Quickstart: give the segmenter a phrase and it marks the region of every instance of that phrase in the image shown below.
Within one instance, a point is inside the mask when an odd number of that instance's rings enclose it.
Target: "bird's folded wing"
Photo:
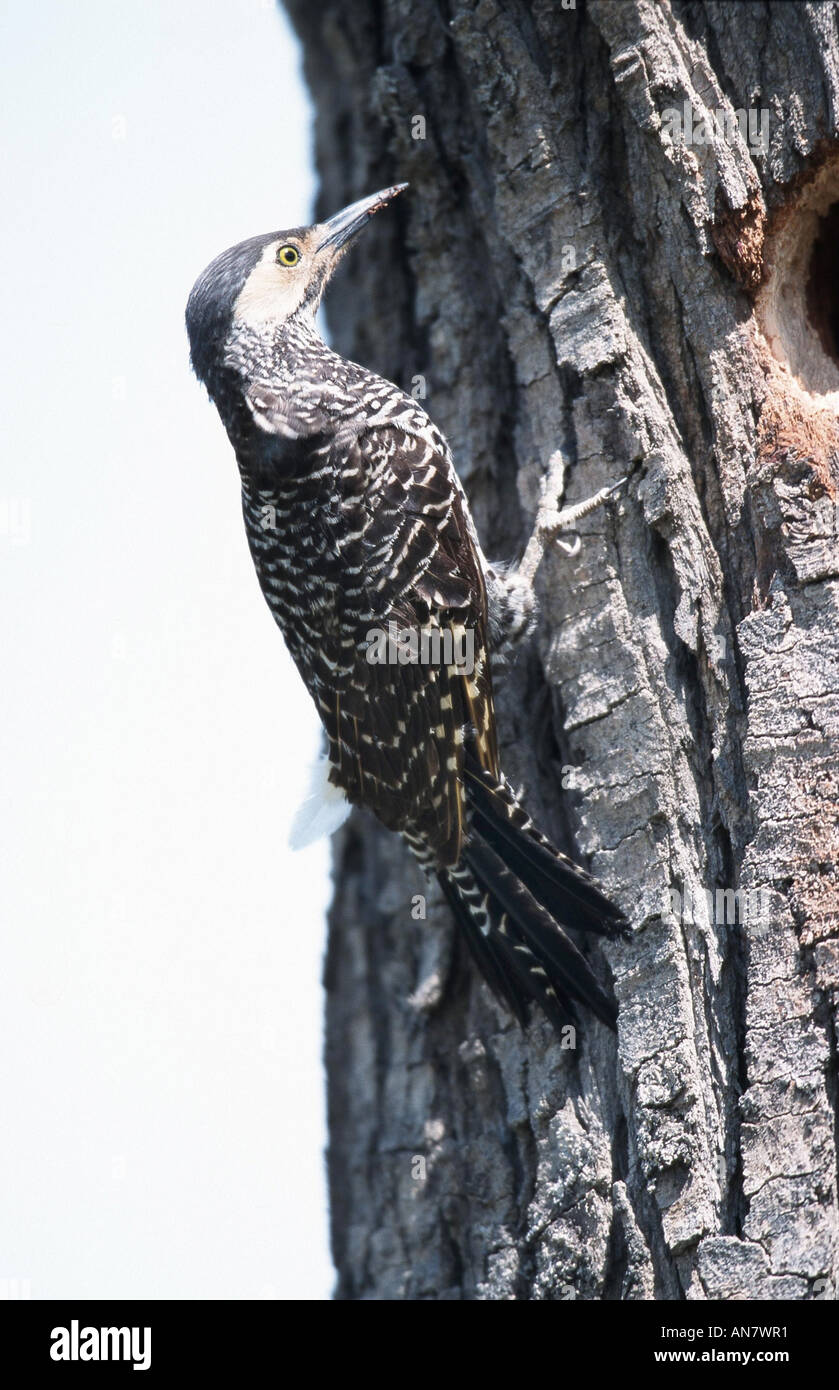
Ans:
[[[498,769],[486,630],[486,597],[482,572],[448,452],[394,425],[368,428],[346,452],[328,526],[338,564],[341,587],[340,611],[333,638],[325,633],[324,676],[331,675],[333,696],[330,710],[320,709],[330,738],[330,756],[351,801],[371,807],[390,828],[404,830],[430,846],[441,864],[457,862],[464,833],[463,759],[465,739],[474,739],[480,765]],[[370,632],[383,634],[388,641],[368,644]],[[356,649],[349,647],[347,633],[357,635]],[[403,634],[402,644],[394,649],[393,634]]]

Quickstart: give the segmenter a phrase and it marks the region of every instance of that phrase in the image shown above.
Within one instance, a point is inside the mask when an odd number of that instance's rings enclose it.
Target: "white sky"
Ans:
[[[331,1287],[325,1188],[320,969],[329,881],[327,844],[291,856],[285,838],[319,740],[315,714],[259,592],[242,530],[236,463],[214,410],[190,373],[182,312],[193,279],[216,253],[245,236],[309,220],[313,192],[308,109],[295,37],[271,0],[83,0],[82,4],[2,3],[2,471],[0,475],[0,640],[5,661],[0,696],[2,978],[0,982],[0,1276],[36,1297],[328,1298]]]

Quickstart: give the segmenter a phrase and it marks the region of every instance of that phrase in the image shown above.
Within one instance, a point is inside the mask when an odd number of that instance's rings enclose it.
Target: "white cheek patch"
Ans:
[[[255,325],[286,321],[301,304],[307,285],[307,278],[303,259],[294,267],[283,267],[276,262],[276,252],[280,242],[275,242],[266,247],[260,260],[251,272],[234,305],[233,312],[234,321],[250,325]]]

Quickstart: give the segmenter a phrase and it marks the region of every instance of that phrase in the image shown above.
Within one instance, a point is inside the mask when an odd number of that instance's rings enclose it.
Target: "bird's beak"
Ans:
[[[405,182],[381,190],[348,206],[320,226],[321,235],[317,247],[318,253],[328,248],[334,253],[347,245],[363,228],[374,214],[386,206],[408,186]]]

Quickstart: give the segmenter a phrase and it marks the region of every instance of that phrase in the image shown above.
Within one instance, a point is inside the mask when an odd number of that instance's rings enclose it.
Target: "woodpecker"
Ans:
[[[408,185],[397,184],[353,203],[323,223],[257,236],[224,251],[199,275],[188,300],[186,319],[193,368],[219,412],[239,464],[246,535],[262,592],[317,708],[328,742],[328,779],[334,796],[373,812],[384,825],[402,836],[427,873],[435,873],[467,945],[489,986],[524,1028],[535,1000],[559,1032],[576,1020],[574,1002],[585,1004],[608,1027],[616,1027],[617,1007],[568,933],[573,927],[611,937],[626,930],[626,920],[586,871],[567,858],[536,828],[500,769],[492,688],[490,632],[501,621],[497,576],[484,557],[447,441],[417,401],[393,384],[329,349],[314,322],[325,287],[346,250],[364,226]],[[439,660],[370,661],[370,634],[391,628],[438,637]],[[472,635],[469,662],[453,656]]]

